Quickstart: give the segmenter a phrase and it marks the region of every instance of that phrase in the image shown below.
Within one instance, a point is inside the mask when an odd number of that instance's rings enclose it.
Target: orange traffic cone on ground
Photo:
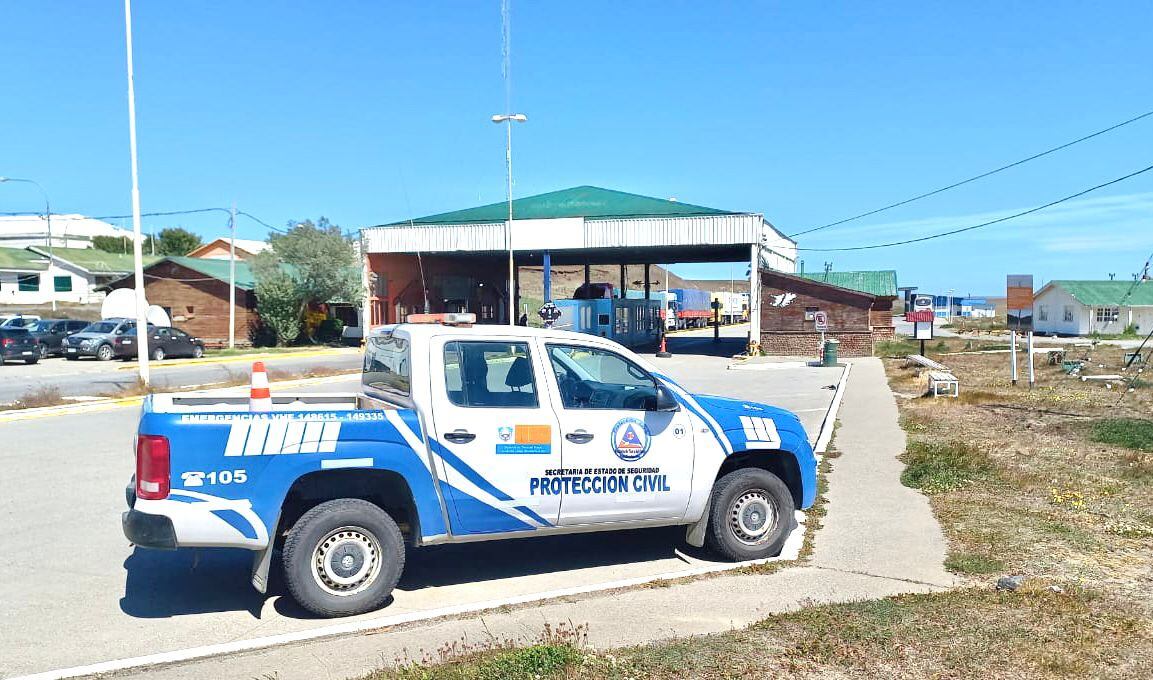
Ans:
[[[250,391],[250,412],[268,412],[272,410],[272,403],[267,372],[265,366],[261,360],[253,363]]]
[[[659,349],[657,353],[656,352],[656,357],[663,358],[669,358],[673,356],[667,349],[666,339],[667,333],[662,331],[661,335]]]

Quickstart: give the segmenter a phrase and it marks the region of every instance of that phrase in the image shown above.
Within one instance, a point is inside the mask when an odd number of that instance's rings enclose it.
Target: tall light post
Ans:
[[[47,245],[49,254],[50,272],[52,263],[54,263],[50,200],[46,190],[37,182],[30,179],[6,177],[0,177],[0,183],[7,182],[16,182],[32,184],[40,191],[45,201],[45,214],[47,225]],[[55,313],[56,309],[55,282],[53,278],[50,290],[50,298],[52,309]]]
[[[515,271],[512,233],[513,213],[512,180],[511,131],[513,122],[527,122],[527,116],[523,114],[494,115],[491,119],[494,124],[505,123],[507,128],[506,145],[506,160],[507,196],[509,216],[506,231],[506,244],[508,252],[508,312],[510,326],[513,322],[515,313]]]
[[[126,45],[130,150],[131,162],[131,196],[133,219],[134,247],[134,266],[136,297],[137,343],[139,378],[143,384],[148,385],[150,378],[149,363],[147,309],[142,259],[141,215],[138,173],[136,127],[131,16],[131,0],[125,0]]]

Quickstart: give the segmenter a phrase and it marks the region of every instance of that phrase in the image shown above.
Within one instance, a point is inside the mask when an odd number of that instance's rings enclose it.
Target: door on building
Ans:
[[[550,367],[548,383],[563,431],[563,462],[565,474],[575,478],[565,485],[559,524],[574,525],[642,519],[680,518],[684,515],[690,495],[694,457],[693,431],[687,410],[655,411],[658,381],[637,364],[611,350],[548,342],[543,343]]]
[[[561,504],[561,495],[542,493],[540,481],[551,471],[561,467],[560,426],[553,408],[541,386],[548,366],[526,339],[495,336],[464,341],[435,338],[430,345],[434,427],[429,443],[444,462],[445,498],[453,505],[453,533],[485,533],[535,529],[556,524]]]

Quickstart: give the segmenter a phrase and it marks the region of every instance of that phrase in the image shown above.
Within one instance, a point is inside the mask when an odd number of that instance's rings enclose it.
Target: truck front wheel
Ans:
[[[405,560],[403,537],[395,521],[377,505],[358,499],[337,499],[316,505],[297,520],[285,539],[282,560],[285,582],[290,593],[300,605],[311,612],[324,617],[348,616],[377,609],[386,601],[399,580]]]
[[[758,468],[743,468],[727,474],[715,483],[711,500],[707,539],[710,549],[736,562],[778,556],[795,523],[792,496],[787,486],[776,475]]]

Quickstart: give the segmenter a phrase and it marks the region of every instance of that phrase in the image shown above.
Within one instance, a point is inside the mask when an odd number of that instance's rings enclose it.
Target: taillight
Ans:
[[[138,498],[148,500],[162,500],[170,494],[170,449],[168,439],[163,436],[142,434],[138,436],[136,456],[136,490]]]
[[[13,345],[14,341],[12,338],[4,337],[0,342],[0,346],[8,346]]]

